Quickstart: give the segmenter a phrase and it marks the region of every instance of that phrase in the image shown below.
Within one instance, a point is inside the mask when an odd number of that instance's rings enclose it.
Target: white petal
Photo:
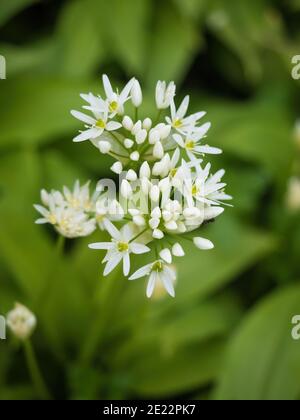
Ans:
[[[111,84],[107,75],[105,73],[102,78],[103,80],[103,84],[106,96],[109,98],[113,96],[113,90]]]
[[[152,263],[144,266],[137,270],[129,279],[130,280],[135,280],[146,276],[149,275],[150,272],[153,264]]]
[[[72,110],[71,113],[71,115],[75,117],[77,119],[87,124],[91,125],[95,124],[96,120],[93,118],[81,112],[74,110]]]
[[[103,275],[106,276],[111,273],[120,262],[122,259],[122,254],[120,253],[116,253],[118,254],[113,254],[108,261],[105,268]]]
[[[196,152],[206,154],[212,154],[216,155],[218,154],[222,154],[222,150],[218,148],[214,147],[206,146],[196,146],[194,149]]]
[[[107,218],[105,221],[105,228],[111,236],[112,237],[116,240],[121,240],[122,237],[120,232]]]
[[[154,289],[157,277],[157,273],[156,272],[152,272],[150,275],[147,286],[146,295],[149,299],[152,296]]]
[[[106,124],[106,130],[108,131],[112,131],[117,130],[123,126],[119,123],[114,121],[111,121]]]
[[[162,250],[159,254],[162,259],[169,264],[173,263],[172,262],[172,255],[170,250],[166,248]]]
[[[113,246],[112,242],[100,242],[98,243],[92,243],[87,246],[91,249],[107,250],[112,248]]]
[[[150,248],[142,244],[136,243],[132,243],[130,244],[130,248],[132,252],[132,253],[137,254],[142,254],[146,253],[150,251]]]
[[[125,277],[127,277],[129,273],[130,269],[130,257],[128,251],[123,257],[123,273]]]
[[[73,139],[73,142],[80,142],[94,138],[95,134],[98,130],[92,128],[85,131],[84,131]]]
[[[187,95],[182,102],[177,112],[177,118],[181,119],[186,115],[188,108],[190,99],[189,95]]]
[[[161,275],[161,279],[164,286],[166,290],[171,297],[175,297],[175,292],[172,280],[167,274],[167,273],[163,271],[160,275]]]
[[[175,134],[174,133],[173,138],[178,145],[183,148],[185,147],[185,144],[181,135],[177,134]]]

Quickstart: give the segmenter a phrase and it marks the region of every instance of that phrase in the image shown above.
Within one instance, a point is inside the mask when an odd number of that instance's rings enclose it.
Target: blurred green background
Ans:
[[[6,314],[17,300],[33,310],[38,319],[38,327],[32,339],[44,377],[55,399],[196,398],[201,399],[300,399],[300,342],[291,339],[292,317],[300,312],[300,209],[288,207],[287,193],[290,176],[300,175],[300,134],[294,130],[296,120],[300,115],[300,82],[292,79],[292,57],[300,52],[300,0],[295,0],[68,0],[0,0],[0,53],[7,59],[7,79],[0,82],[0,314]],[[39,201],[39,191],[42,187],[59,189],[63,184],[71,186],[77,177],[82,181],[109,176],[110,158],[101,156],[90,143],[73,144],[71,140],[80,126],[69,114],[70,109],[79,109],[82,103],[78,93],[91,91],[101,93],[101,73],[107,73],[120,87],[133,75],[140,79],[146,91],[146,102],[150,104],[157,79],[174,80],[178,83],[178,98],[190,92],[193,110],[207,110],[212,126],[208,143],[222,148],[225,153],[214,162],[214,168],[226,167],[227,192],[234,196],[234,207],[202,231],[202,235],[213,240],[217,248],[207,253],[191,249],[178,266],[177,296],[175,300],[163,295],[149,301],[145,297],[145,282],[126,282],[119,271],[104,280],[101,276],[101,256],[87,249],[91,238],[68,242],[62,258],[56,251],[56,237],[51,229],[34,225],[36,214],[31,204]],[[0,399],[34,399],[39,397],[31,383],[22,349],[9,334],[9,339],[0,343]],[[100,231],[91,239],[102,239]]]

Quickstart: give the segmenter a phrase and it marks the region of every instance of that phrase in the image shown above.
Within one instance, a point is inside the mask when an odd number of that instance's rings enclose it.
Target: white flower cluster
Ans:
[[[200,123],[206,112],[198,112],[188,116],[189,96],[185,97],[177,109],[175,103],[176,87],[174,83],[157,82],[155,98],[158,115],[155,120],[148,117],[139,118],[143,101],[143,94],[139,83],[134,77],[120,93],[114,90],[107,76],[103,75],[105,97],[96,96],[91,93],[80,95],[87,105],[82,106],[89,114],[72,110],[72,115],[84,123],[84,130],[74,138],[75,143],[89,140],[103,154],[109,155],[116,160],[110,169],[120,177],[119,197],[111,191],[104,194],[104,184],[100,180],[95,194],[90,198],[88,184],[82,187],[77,182],[72,193],[65,188],[63,193],[42,191],[42,200],[45,207],[35,206],[43,217],[36,223],[51,223],[62,234],[68,237],[85,236],[93,232],[97,226],[109,234],[111,241],[90,244],[90,248],[95,249],[106,250],[104,275],[109,275],[122,260],[124,276],[130,276],[130,255],[151,253],[152,262],[139,269],[128,278],[132,280],[148,276],[147,297],[151,296],[156,288],[163,286],[171,296],[175,296],[174,287],[176,272],[172,264],[174,257],[183,257],[185,253],[181,239],[191,240],[198,249],[213,249],[213,244],[207,239],[191,234],[207,221],[214,219],[224,211],[224,201],[232,199],[224,191],[225,185],[222,181],[224,169],[212,175],[210,163],[202,164],[206,154],[218,154],[222,151],[203,142],[210,127],[210,123]],[[116,228],[116,223],[120,224],[120,229]]]

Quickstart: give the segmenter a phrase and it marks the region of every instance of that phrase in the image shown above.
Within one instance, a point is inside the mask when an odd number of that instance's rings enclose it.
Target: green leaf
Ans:
[[[105,53],[104,42],[101,38],[99,29],[100,25],[93,8],[93,1],[87,0],[76,0],[65,4],[59,19],[57,34],[60,50],[58,65],[64,75],[75,77],[79,77],[91,75],[96,69],[103,58]],[[101,3],[97,6],[101,8]]]
[[[52,74],[57,72],[57,65],[53,63],[57,62],[57,43],[52,39],[45,39],[32,44],[19,46],[7,44],[0,44],[0,50],[1,54],[6,57],[8,78],[10,79],[18,75],[23,76],[26,74],[38,74],[39,76],[42,74]]]
[[[274,97],[273,102],[269,101],[267,102],[256,99],[247,103],[236,103],[221,101],[206,104],[205,108],[208,112],[208,117],[212,124],[212,129],[209,135],[210,144],[214,144],[222,148],[225,152],[229,152],[234,156],[241,158],[247,162],[256,162],[265,167],[271,174],[282,178],[289,170],[293,153],[293,142],[288,140],[291,139],[293,125],[291,117],[286,106],[282,105],[283,98],[278,98]]]
[[[224,342],[221,340],[214,340],[205,344],[188,346],[180,351],[173,354],[164,355],[158,352],[156,348],[151,348],[147,356],[143,355],[141,359],[137,361],[133,369],[133,374],[134,382],[133,387],[134,391],[144,398],[152,397],[156,398],[158,397],[165,398],[172,395],[191,391],[193,388],[208,385],[217,377],[222,363],[222,355],[224,348]]]
[[[141,310],[135,305],[135,317],[142,321],[134,326],[134,335],[122,344],[116,350],[116,355],[113,359],[115,364],[119,366],[126,365],[134,365],[137,360],[149,351],[154,345],[157,346],[157,352],[163,355],[173,354],[181,352],[184,347],[192,344],[205,342],[214,338],[224,336],[229,333],[241,314],[239,305],[235,296],[228,295],[217,298],[207,302],[188,305],[182,310],[178,306],[171,308],[169,312],[162,315],[158,310],[159,302],[152,302]],[[116,308],[117,316],[121,318],[125,317],[125,306],[121,313]],[[126,310],[129,311],[129,305]],[[112,329],[114,332],[114,325]]]
[[[0,119],[1,130],[0,135],[0,147],[24,144],[29,145],[33,145],[50,142],[57,138],[64,136],[70,136],[70,141],[76,134],[78,129],[83,127],[80,123],[70,115],[70,109],[79,109],[82,105],[82,101],[78,94],[82,92],[95,91],[97,94],[98,84],[78,82],[67,79],[55,79],[46,77],[36,78],[29,77],[12,81],[7,79],[1,86],[0,97],[1,114]]]
[[[215,245],[215,249],[210,251],[201,251],[197,249],[192,245],[185,245],[186,257],[177,263],[178,269],[178,284],[176,290],[177,305],[199,297],[203,298],[223,287],[235,279],[235,277],[254,264],[261,260],[275,248],[276,242],[272,236],[244,226],[230,216],[225,214],[215,221],[213,225],[199,231],[193,232],[193,236],[202,236],[213,241]],[[228,209],[228,213],[232,210]]]
[[[148,27],[151,23],[150,21],[151,11],[151,2],[148,0],[110,0],[105,8],[106,12],[110,14],[113,18],[107,20],[105,28],[112,41],[113,50],[117,60],[121,62],[126,71],[130,74],[141,75],[145,68],[145,60],[148,55],[147,51]]]
[[[195,25],[189,20],[183,16],[179,15],[173,7],[172,9],[164,4],[161,7],[157,16],[150,47],[151,53],[147,68],[147,78],[148,86],[152,88],[157,80],[173,80],[181,82],[199,48],[201,39],[199,34],[196,29]]]
[[[289,400],[298,399],[300,394],[300,352],[299,341],[294,341],[291,336],[292,326],[291,321],[294,315],[299,314],[300,302],[300,288],[298,284],[284,290],[280,290],[269,296],[261,303],[253,308],[230,343],[224,369],[216,395],[217,399],[248,400]]]
[[[0,27],[4,24],[11,18],[16,14],[32,4],[38,1],[39,0],[8,0],[10,1],[1,2],[0,13]]]

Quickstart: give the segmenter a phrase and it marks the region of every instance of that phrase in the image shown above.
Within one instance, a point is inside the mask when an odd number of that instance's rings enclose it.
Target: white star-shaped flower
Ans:
[[[128,276],[130,269],[130,254],[143,254],[149,252],[150,248],[142,244],[135,242],[132,236],[132,230],[128,224],[124,226],[121,230],[118,230],[112,223],[107,220],[105,226],[108,232],[112,238],[112,242],[103,242],[90,244],[88,248],[95,249],[107,250],[107,253],[103,261],[106,265],[104,272],[104,276],[106,276],[112,272],[121,261],[123,261],[123,270],[124,276]]]
[[[150,298],[153,293],[155,288],[158,284],[162,284],[170,296],[175,297],[174,283],[176,280],[176,274],[171,265],[166,263],[160,259],[152,263],[146,265],[135,272],[128,280],[134,280],[149,276],[146,292],[147,297]]]

